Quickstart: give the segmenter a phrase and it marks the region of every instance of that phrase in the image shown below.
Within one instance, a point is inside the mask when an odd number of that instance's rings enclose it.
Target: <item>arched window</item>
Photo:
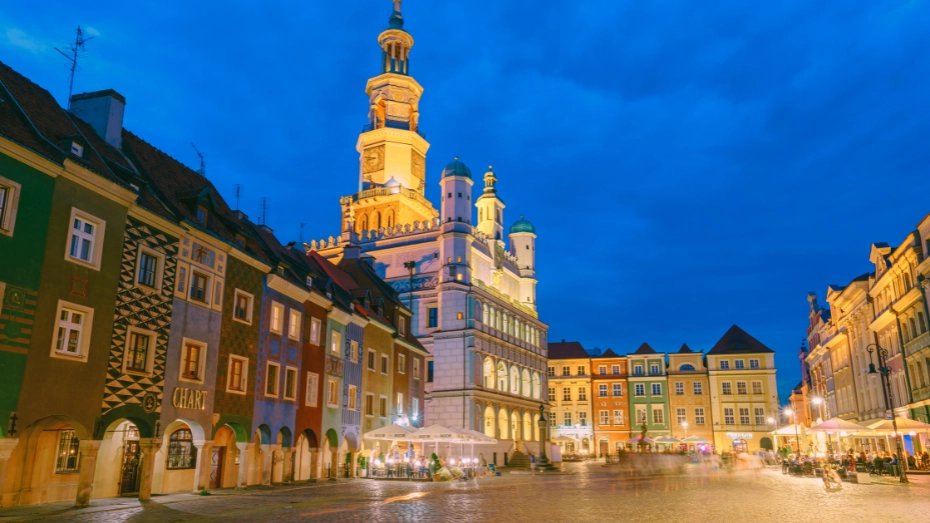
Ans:
[[[502,361],[497,364],[498,384],[498,390],[503,391],[508,391],[508,375],[506,367]]]
[[[363,214],[359,220],[358,223],[358,228],[357,232],[360,233],[364,231],[370,230],[368,228],[368,218],[366,214]]]
[[[512,366],[510,370],[510,392],[513,394],[520,394],[520,374],[518,370],[515,366]]]
[[[686,363],[679,366],[679,371],[694,371],[695,367],[691,364]]]
[[[394,221],[394,215],[393,211],[388,211],[385,213],[385,217],[386,227],[389,228],[393,228],[395,224]]]
[[[491,358],[485,358],[483,365],[483,383],[485,388],[494,389],[494,366]]]
[[[532,379],[532,397],[537,400],[541,398],[541,383],[540,376],[538,372],[534,372]]]
[[[188,429],[178,429],[170,435],[167,456],[167,469],[193,469],[196,465],[196,449],[193,444],[192,432]]]
[[[501,215],[500,209],[496,209],[496,220],[498,224],[502,224]]]
[[[532,384],[531,384],[529,371],[525,369],[522,372],[521,380],[522,382],[522,395],[526,397],[531,397],[532,392],[531,389]]]
[[[382,227],[381,222],[381,216],[379,212],[375,210],[375,212],[372,216],[371,224],[374,229],[377,230],[381,228]]]

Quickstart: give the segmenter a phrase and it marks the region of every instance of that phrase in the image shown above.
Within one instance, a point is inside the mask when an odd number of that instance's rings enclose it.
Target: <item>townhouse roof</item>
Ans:
[[[690,353],[694,353],[694,352],[687,344],[683,344],[679,350],[678,352],[679,354]]]
[[[335,304],[344,310],[350,312],[354,311],[354,298],[352,292],[358,285],[352,277],[340,269],[330,261],[320,255],[315,251],[310,251],[306,256],[306,261],[310,268],[327,280],[323,284],[323,289],[325,294],[328,282],[332,282],[332,294],[331,298]]]
[[[605,351],[598,357],[601,358],[617,358],[622,357],[616,353],[610,348],[609,348]]]
[[[774,351],[766,346],[743,330],[738,326],[734,324],[720,339],[708,353],[710,355],[737,354],[774,353]]]
[[[586,359],[590,357],[583,347],[580,342],[563,342],[548,343],[548,355],[549,359]]]
[[[658,354],[651,346],[644,342],[633,354]]]

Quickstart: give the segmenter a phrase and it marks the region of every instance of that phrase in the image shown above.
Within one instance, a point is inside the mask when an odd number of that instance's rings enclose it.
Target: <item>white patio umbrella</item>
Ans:
[[[703,444],[712,443],[712,441],[706,438],[697,435],[693,435],[680,440],[684,443],[690,443]]]
[[[411,433],[413,433],[415,429],[394,424],[388,426],[379,428],[363,434],[363,439],[378,440],[386,440],[390,441],[401,440],[408,440]]]
[[[569,436],[561,435],[550,440],[551,442],[560,443],[570,443],[579,442],[580,440]]]
[[[668,444],[674,444],[681,443],[683,440],[670,436],[661,436],[653,440],[657,443]]]

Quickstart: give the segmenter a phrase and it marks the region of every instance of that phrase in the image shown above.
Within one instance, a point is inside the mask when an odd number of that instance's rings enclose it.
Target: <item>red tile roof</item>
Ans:
[[[650,346],[646,343],[645,342],[633,353],[636,354],[657,354],[657,352]]]
[[[559,342],[551,343],[548,344],[548,355],[549,359],[569,359],[588,358],[590,357],[583,347],[579,342]]]
[[[736,325],[733,325],[714,346],[707,354],[742,354],[765,353],[774,353],[774,351],[763,344]]]

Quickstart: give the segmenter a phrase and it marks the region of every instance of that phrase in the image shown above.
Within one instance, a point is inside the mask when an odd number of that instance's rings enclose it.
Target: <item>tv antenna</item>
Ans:
[[[86,38],[80,26],[76,29],[76,36],[74,44],[69,47],[70,55],[55,46],[55,50],[64,56],[71,63],[70,71],[70,75],[68,99],[68,108],[70,109],[71,98],[73,91],[73,84],[75,72],[79,70],[78,65],[79,52],[86,52],[85,43],[93,39],[93,36]]]
[[[267,202],[268,198],[263,196],[262,201],[262,220],[261,224],[263,225],[267,225],[266,217],[267,209]]]
[[[307,223],[302,221],[299,225],[300,229],[299,236],[299,242],[303,244],[303,232],[304,228]]]
[[[235,185],[236,189],[236,207],[237,211],[239,209],[240,199],[241,184],[237,184]]]
[[[198,156],[200,160],[200,169],[196,172],[205,178],[205,165],[204,156],[196,147],[193,142],[190,142],[193,148]]]

